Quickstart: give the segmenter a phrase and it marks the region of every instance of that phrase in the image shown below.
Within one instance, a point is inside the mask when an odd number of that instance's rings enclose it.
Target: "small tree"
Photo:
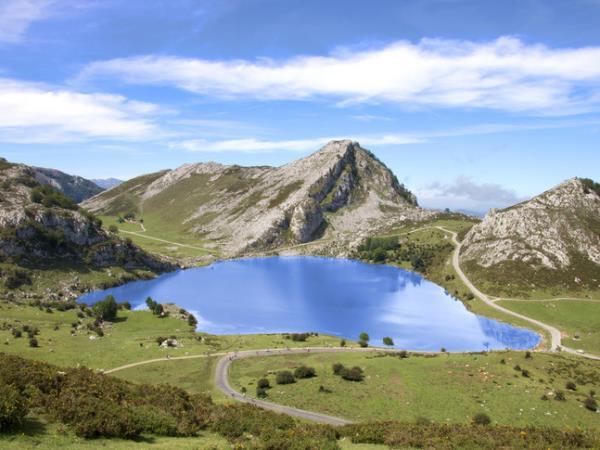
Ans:
[[[187,321],[188,325],[195,328],[197,325],[197,320],[193,314],[189,314],[187,318]]]
[[[289,371],[285,370],[287,371],[281,371],[277,373],[276,378],[276,383],[282,385],[295,383],[295,379],[293,374]]]
[[[94,312],[103,320],[109,321],[113,321],[117,318],[118,305],[115,299],[112,295],[108,295],[105,299],[96,303],[93,307]]]
[[[153,310],[156,303],[151,297],[147,297],[146,301],[145,302],[149,310]]]
[[[368,342],[370,339],[369,333],[363,332],[359,334],[359,340]]]
[[[393,346],[394,344],[394,342],[392,338],[390,337],[384,337],[383,340],[384,345],[389,346]]]
[[[340,347],[345,347],[346,345],[346,341],[345,339],[341,339],[340,342]]]
[[[483,413],[478,413],[473,416],[472,420],[473,424],[477,425],[481,425],[483,426],[488,425],[491,423],[491,419],[487,414]]]

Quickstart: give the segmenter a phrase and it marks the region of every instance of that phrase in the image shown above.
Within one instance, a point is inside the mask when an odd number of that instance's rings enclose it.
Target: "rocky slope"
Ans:
[[[280,167],[251,167],[229,166],[213,163],[187,164],[176,169],[143,176],[128,181],[85,202],[84,207],[98,214],[116,215],[131,212],[143,217],[145,222],[171,227],[181,232],[193,234],[205,242],[212,242],[226,254],[240,254],[245,252],[291,246],[311,241],[327,232],[332,237],[346,240],[358,237],[362,233],[407,220],[422,220],[433,214],[420,209],[413,194],[400,184],[391,171],[372,154],[355,142],[344,140],[331,142],[312,155]]]
[[[90,181],[92,182],[104,190],[112,188],[119,185],[120,184],[124,181],[116,178],[107,178],[105,179],[91,179]]]
[[[0,262],[11,263],[27,267],[48,266],[59,264],[82,267],[99,267],[118,266],[128,268],[139,268],[160,271],[169,269],[170,265],[162,262],[144,252],[130,242],[121,239],[103,230],[100,221],[90,213],[77,207],[74,202],[58,191],[38,181],[39,173],[38,169],[19,164],[12,164],[0,158]]]
[[[484,270],[488,275],[512,267],[519,270],[521,279],[528,280],[535,285],[540,274],[546,274],[546,281],[556,281],[568,284],[569,280],[563,278],[566,273],[572,283],[589,285],[589,287],[597,287],[600,281],[600,197],[597,187],[592,181],[573,178],[555,187],[528,201],[503,210],[491,210],[481,223],[473,227],[465,237],[461,259],[472,268]]]
[[[105,190],[93,182],[79,176],[69,175],[58,170],[45,168],[33,167],[32,169],[35,173],[35,177],[37,181],[43,184],[48,185],[59,191],[77,203],[81,202]]]

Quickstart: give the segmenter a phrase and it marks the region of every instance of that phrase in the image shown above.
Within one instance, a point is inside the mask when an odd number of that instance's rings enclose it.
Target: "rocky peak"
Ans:
[[[502,210],[491,210],[480,224],[473,227],[465,237],[462,258],[468,261],[476,261],[480,266],[489,267],[507,261],[519,261],[527,263],[533,267],[540,266],[552,269],[564,268],[572,264],[573,259],[581,257],[595,264],[600,264],[600,197],[596,191],[589,187],[589,180],[572,178],[530,200]]]

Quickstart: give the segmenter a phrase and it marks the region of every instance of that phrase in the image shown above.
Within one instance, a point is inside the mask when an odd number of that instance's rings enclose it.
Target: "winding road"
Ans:
[[[462,281],[475,296],[491,307],[504,313],[528,322],[533,324],[547,331],[551,335],[550,351],[563,351],[590,359],[600,360],[599,356],[594,355],[566,347],[561,344],[562,336],[560,330],[553,326],[498,305],[495,298],[490,297],[482,292],[469,280],[460,267],[459,259],[462,243],[457,240],[457,233],[440,226],[435,227],[451,235],[455,248],[452,257],[452,262],[454,269],[457,273]]]

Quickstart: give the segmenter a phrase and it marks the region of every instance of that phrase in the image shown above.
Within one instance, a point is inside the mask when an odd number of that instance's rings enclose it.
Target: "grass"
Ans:
[[[178,259],[185,259],[201,257],[211,254],[218,255],[218,251],[214,249],[202,247],[207,243],[188,234],[170,230],[163,224],[152,219],[144,217],[144,226],[147,231],[143,231],[139,222],[127,222],[119,223],[116,216],[100,216],[103,222],[103,226],[108,229],[111,225],[115,225],[120,230],[124,230],[118,233],[123,238],[129,238],[137,245],[148,252]],[[155,238],[187,245],[190,247],[158,241],[150,238]]]
[[[583,360],[564,355],[536,354],[527,359],[522,352],[501,352],[486,354],[451,354],[432,356],[411,355],[406,359],[390,356],[351,353],[275,356],[238,360],[231,367],[231,382],[237,389],[246,388],[249,395],[254,396],[257,379],[267,377],[273,386],[268,392],[268,400],[287,405],[356,420],[397,420],[412,421],[424,417],[437,422],[454,423],[468,423],[475,413],[485,412],[492,418],[493,423],[522,426],[533,425],[600,428],[597,414],[583,408],[582,402],[591,389],[600,390],[600,363]],[[280,370],[292,370],[302,364],[316,368],[317,378],[299,380],[292,385],[276,385],[274,374]],[[363,368],[366,377],[363,382],[348,382],[332,374],[332,364],[339,362],[349,367],[356,366]],[[542,400],[542,396],[557,389],[566,392],[566,401]],[[579,380],[577,391],[566,391],[566,381]],[[514,369],[515,364],[527,370],[529,377]],[[320,386],[330,389],[330,393],[320,392]]]
[[[572,348],[585,350],[600,355],[600,302],[570,300],[548,301],[514,301],[504,300],[497,302],[502,306],[558,327],[567,334],[562,338],[565,345]]]
[[[249,349],[335,345],[339,344],[339,339],[323,335],[310,337],[306,342],[294,342],[285,338],[280,334],[218,336],[193,332],[186,322],[175,318],[159,318],[148,311],[119,311],[118,320],[104,330],[105,337],[89,339],[97,334],[84,328],[92,319],[82,319],[82,328],[71,337],[71,324],[78,321],[76,310],[47,312],[31,306],[0,303],[0,351],[64,366],[84,365],[93,369],[108,369],[135,362],[164,357],[168,354],[173,356],[205,355],[210,353]],[[39,328],[40,333],[37,337],[39,348],[30,348],[27,336],[14,338],[8,325],[22,326],[24,324]],[[145,381],[164,382],[164,373],[146,370],[147,366],[141,366],[140,371],[133,371],[129,376],[135,379],[135,373],[142,374]],[[175,335],[183,347],[167,349],[157,346],[156,337],[167,337]],[[192,362],[189,367],[197,367]]]
[[[213,433],[206,432],[197,437],[189,438],[156,436],[148,435],[143,436],[138,441],[119,439],[109,439],[105,438],[87,439],[77,437],[67,428],[60,424],[48,423],[42,418],[32,416],[28,420],[21,434],[0,434],[0,447],[7,450],[14,449],[60,449],[71,448],[92,449],[105,448],[118,450],[123,449],[145,449],[150,447],[154,449],[194,450],[199,449],[210,449],[221,450],[232,449],[231,445],[225,438]]]

